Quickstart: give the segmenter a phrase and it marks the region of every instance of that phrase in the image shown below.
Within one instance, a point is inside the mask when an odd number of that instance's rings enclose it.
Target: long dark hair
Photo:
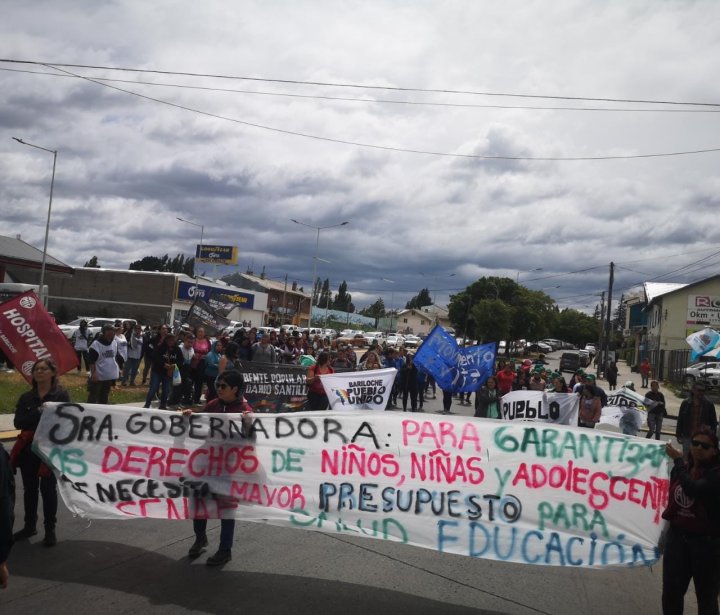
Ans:
[[[327,352],[323,351],[319,353],[319,354],[316,361],[316,366],[322,366],[328,363],[329,361],[329,355]]]
[[[235,342],[230,342],[225,346],[224,353],[228,360],[235,362],[238,360],[238,356],[239,348],[238,344]]]

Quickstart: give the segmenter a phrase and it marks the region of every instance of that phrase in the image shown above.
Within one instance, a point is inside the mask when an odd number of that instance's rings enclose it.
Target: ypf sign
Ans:
[[[720,325],[720,296],[704,295],[688,295],[687,325],[703,325],[716,327]]]
[[[29,291],[0,304],[0,346],[27,381],[31,381],[32,366],[38,359],[52,359],[57,365],[59,375],[78,367],[78,359],[75,351],[44,307],[35,292]]]

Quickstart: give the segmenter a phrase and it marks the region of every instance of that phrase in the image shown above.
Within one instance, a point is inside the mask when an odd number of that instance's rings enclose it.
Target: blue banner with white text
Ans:
[[[477,391],[493,373],[496,355],[496,345],[492,343],[464,348],[460,348],[454,338],[438,325],[431,331],[418,350],[415,356],[415,363],[434,377],[441,389],[455,393],[461,392],[465,393]]]

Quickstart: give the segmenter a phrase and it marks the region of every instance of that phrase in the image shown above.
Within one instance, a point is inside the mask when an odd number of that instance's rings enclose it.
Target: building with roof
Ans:
[[[419,335],[424,337],[438,324],[447,329],[452,329],[449,318],[448,310],[436,305],[429,305],[418,309],[414,308],[400,310],[394,318],[396,324],[395,328],[397,332]]]
[[[231,320],[246,321],[257,326],[263,324],[267,303],[266,293],[252,292],[201,276],[196,279],[181,273],[81,267],[75,269],[72,277],[61,278],[52,273],[46,274],[49,290],[49,307],[60,321],[82,316],[109,317],[124,319],[134,319],[145,324],[171,323],[176,320],[182,321],[196,296],[206,300],[219,297],[231,308],[227,316]]]
[[[237,273],[223,277],[224,281],[236,287],[251,290],[260,291],[267,294],[267,310],[265,316],[265,325],[278,326],[285,324],[292,324],[298,326],[307,326],[310,319],[311,295],[298,285],[296,281],[288,281],[287,277],[282,281],[267,279],[263,272],[259,277],[248,271],[244,273]]]
[[[645,282],[641,292],[626,297],[626,337],[636,337],[635,365],[647,356],[655,369],[655,376],[664,379],[674,379],[675,374],[687,364],[689,347],[685,339],[692,333],[707,327],[720,328],[720,274],[690,284]]]
[[[0,236],[0,282],[31,284],[35,285],[39,284],[42,261],[43,251],[22,240],[20,234],[13,237]],[[60,276],[72,276],[75,271],[72,267],[47,254],[46,259],[46,272],[52,272]]]

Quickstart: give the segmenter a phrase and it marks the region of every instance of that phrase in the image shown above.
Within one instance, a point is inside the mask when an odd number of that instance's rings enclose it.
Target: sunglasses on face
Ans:
[[[693,447],[699,447],[703,449],[704,450],[709,450],[715,447],[714,446],[714,445],[709,443],[703,442],[696,440],[692,440],[691,443]]]

